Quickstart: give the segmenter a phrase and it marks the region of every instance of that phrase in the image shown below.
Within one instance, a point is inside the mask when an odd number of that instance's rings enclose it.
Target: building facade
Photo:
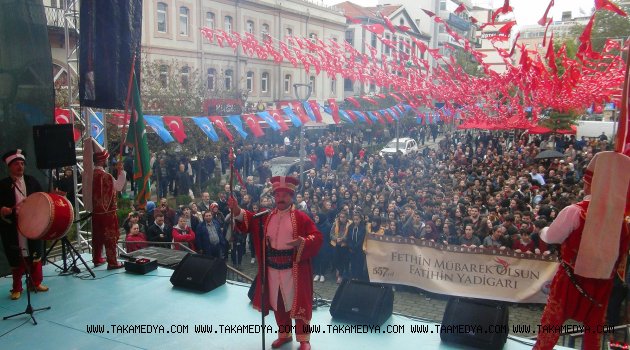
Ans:
[[[241,48],[235,50],[230,47],[220,47],[216,40],[211,42],[202,35],[200,30],[204,27],[242,34],[250,33],[261,41],[266,37],[271,37],[276,47],[278,40],[287,41],[287,37],[296,36],[324,40],[343,40],[346,27],[345,18],[338,10],[301,0],[286,0],[281,2],[273,0],[247,0],[225,1],[193,0],[145,0],[143,5],[142,52],[145,60],[161,63],[160,70],[169,70],[173,61],[179,62],[180,75],[185,75],[192,69],[198,69],[204,78],[206,87],[210,94],[222,91],[246,92],[249,102],[271,103],[296,99],[292,86],[297,83],[306,84],[313,82],[312,99],[321,101],[330,98],[342,98],[343,84],[342,79],[332,79],[324,74],[316,75],[312,70],[309,74],[301,66],[293,67],[290,62],[275,63],[272,58],[262,59],[245,55]]]
[[[414,40],[420,41],[429,47],[431,37],[419,29],[415,21],[409,14],[403,5],[381,5],[374,7],[363,7],[348,1],[336,5],[345,15],[360,22],[358,23],[348,22],[348,27],[345,34],[345,40],[353,46],[358,52],[370,56],[369,47],[375,48],[375,56],[380,64],[383,56],[390,60],[394,59],[393,54],[395,49],[385,43],[389,41],[394,45],[399,53],[410,56],[415,56],[421,59],[426,59],[428,55],[420,51]],[[355,82],[345,78],[344,83],[344,97],[378,93],[386,91],[388,87],[379,87],[374,83]],[[386,42],[380,41],[375,33],[369,31],[364,27],[375,24],[383,25],[384,29],[382,37]],[[383,18],[387,18],[395,26],[405,26],[410,30],[391,32],[384,23]]]

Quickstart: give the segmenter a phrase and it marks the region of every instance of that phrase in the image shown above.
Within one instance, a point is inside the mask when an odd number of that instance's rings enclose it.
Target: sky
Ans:
[[[510,4],[514,9],[514,13],[518,25],[534,25],[543,15],[547,5],[549,4],[549,0],[510,0]],[[550,10],[555,20],[559,20],[562,12],[571,10],[574,17],[581,17],[590,14],[591,10],[594,6],[594,0],[555,0],[555,6]],[[504,0],[472,0],[474,4],[486,7],[498,8],[503,5]],[[376,0],[349,0],[359,5],[368,7],[375,6],[379,2]],[[344,0],[323,0],[323,3],[327,5],[334,5]],[[396,0],[389,0],[388,3],[396,3]],[[319,3],[320,0],[312,0]]]

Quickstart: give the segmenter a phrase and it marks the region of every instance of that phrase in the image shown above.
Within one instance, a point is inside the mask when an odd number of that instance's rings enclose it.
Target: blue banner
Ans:
[[[379,120],[373,112],[369,111],[367,113],[370,118],[373,122],[378,123],[379,121]]]
[[[103,112],[94,112],[89,115],[90,119],[91,135],[101,146],[104,146],[104,142],[105,130],[103,120]]]
[[[194,117],[192,118],[194,123],[208,136],[208,138],[215,142],[219,142],[219,138],[217,133],[208,117],[198,116],[200,117]]]
[[[280,126],[277,121],[273,118],[269,112],[265,111],[263,112],[255,113],[260,117],[275,131],[276,131],[280,130]]]
[[[345,110],[341,110],[340,108],[339,113],[340,117],[346,121],[350,123],[354,123],[352,119],[350,117]]]
[[[365,114],[363,112],[357,111],[352,111],[354,114],[364,122],[367,122],[367,118]]]
[[[152,115],[145,115],[144,117],[145,121],[155,132],[163,141],[167,143],[175,141],[171,134],[168,132],[164,126],[162,116]]]
[[[314,113],[308,101],[304,101],[302,104],[308,116],[311,120],[312,121],[316,121],[316,118]]]
[[[241,120],[241,115],[230,115],[228,116],[227,116],[229,120],[232,125],[241,136],[244,139],[246,139],[248,134],[247,133],[243,128],[242,119]]]
[[[290,119],[295,127],[299,127],[302,126],[302,123],[298,116],[294,113],[291,107],[287,106],[288,107],[283,107],[282,110]]]

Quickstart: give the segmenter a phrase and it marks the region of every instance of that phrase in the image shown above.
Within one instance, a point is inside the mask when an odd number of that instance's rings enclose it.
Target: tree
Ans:
[[[569,130],[572,125],[577,125],[578,114],[573,111],[565,112],[551,111],[547,118],[541,119],[541,122],[539,124],[551,130],[555,133],[559,130]]]
[[[595,21],[591,35],[592,50],[601,52],[605,44],[607,39],[620,40],[624,43],[630,35],[630,17],[624,17],[610,11],[605,10],[601,10],[596,13]],[[571,35],[577,38],[581,35],[586,25],[576,25],[570,31]],[[616,4],[627,13],[630,11],[630,4]]]
[[[485,75],[479,64],[471,54],[462,50],[456,50],[454,55],[456,61],[461,67],[464,72],[469,75],[477,77],[481,77]]]

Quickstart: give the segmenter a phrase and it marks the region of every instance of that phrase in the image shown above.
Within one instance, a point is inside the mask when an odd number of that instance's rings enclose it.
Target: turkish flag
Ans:
[[[383,25],[379,24],[374,24],[370,25],[363,25],[364,28],[369,31],[378,35],[382,35],[384,33],[384,29]]]
[[[55,108],[54,112],[55,118],[55,124],[73,124],[73,119],[70,110],[58,108]],[[78,129],[73,126],[73,138],[75,142],[79,140],[81,137],[81,133]]]
[[[319,104],[314,100],[312,100],[308,101],[308,105],[309,104],[314,115],[315,115],[316,121],[321,123],[322,121],[322,117],[321,112],[319,108]]]
[[[329,100],[328,98],[329,105],[332,113],[332,117],[335,123],[338,124],[339,124],[341,120],[340,121],[339,112],[339,108],[334,98],[330,98]]]
[[[259,121],[258,117],[254,114],[243,114],[242,116],[248,126],[254,135],[254,136],[258,138],[265,135],[259,123]]]
[[[385,118],[377,111],[373,111],[373,113],[377,118],[380,123],[384,125],[386,124]]]
[[[538,22],[539,25],[544,26],[546,25],[548,21],[547,17],[550,10],[554,5],[554,0],[551,0],[546,9],[543,16]]]
[[[393,33],[397,32],[396,31],[396,28],[392,22],[391,23],[390,19],[384,16],[382,16],[382,18],[385,24],[389,30]]]
[[[360,103],[358,102],[356,98],[352,97],[347,97],[346,100],[355,106],[355,107],[360,108]]]
[[[226,125],[223,119],[223,117],[219,116],[209,116],[210,120],[213,122],[214,126],[218,128],[223,132],[230,142],[233,142],[234,139],[230,131],[228,130]]]
[[[311,120],[308,116],[301,103],[297,101],[293,101],[292,103],[291,101],[291,106],[296,113],[297,115],[300,119],[302,123],[305,123]]]
[[[454,11],[455,14],[458,14],[463,12],[466,11],[466,6],[462,3],[460,3],[460,4]]]
[[[130,116],[129,114],[119,113],[112,113],[112,118],[110,118],[106,119],[115,125],[119,126],[123,126],[128,125],[129,119],[130,121]]]
[[[394,120],[391,115],[390,115],[388,111],[385,111],[383,112],[387,121],[387,122],[392,123],[394,122]]]
[[[272,110],[268,110],[268,111],[280,126],[280,131],[283,132],[288,130],[289,129],[280,110],[276,109]]]
[[[181,117],[175,116],[164,116],[163,118],[164,124],[168,126],[172,133],[174,137],[181,145],[187,137],[185,133],[184,125]]]
[[[429,17],[432,17],[436,15],[434,12],[428,10],[422,9],[422,11],[426,13]]]

